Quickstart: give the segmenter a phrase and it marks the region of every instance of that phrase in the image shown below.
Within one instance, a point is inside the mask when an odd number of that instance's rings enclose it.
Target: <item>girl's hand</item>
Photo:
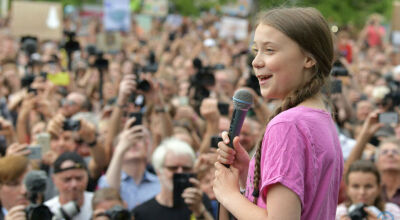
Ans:
[[[218,143],[218,149],[217,151],[218,155],[217,159],[219,163],[233,166],[234,167],[239,170],[240,184],[243,188],[245,186],[246,182],[248,169],[250,160],[249,156],[247,152],[241,145],[239,141],[239,137],[235,137],[233,141],[233,143],[234,149],[228,146],[228,145],[230,141],[228,136],[228,132],[224,131],[222,134],[223,141]]]
[[[240,194],[239,179],[239,170],[233,166],[231,166],[228,168],[224,166],[224,165],[216,161],[215,166],[216,170],[215,171],[215,176],[213,184],[213,189],[216,199],[222,204],[226,204],[224,203],[230,199],[227,199],[227,195],[232,195],[236,193]]]
[[[367,220],[378,220],[377,216],[370,210],[366,207],[365,206],[364,211],[368,214],[367,216]]]

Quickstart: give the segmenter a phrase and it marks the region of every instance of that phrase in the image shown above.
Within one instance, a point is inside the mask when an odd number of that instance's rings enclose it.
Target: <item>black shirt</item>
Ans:
[[[186,206],[182,208],[173,208],[162,205],[158,203],[154,197],[148,201],[136,207],[132,211],[135,220],[153,220],[157,219],[178,220],[190,220],[191,212]],[[203,197],[203,203],[206,209],[210,213],[212,213],[211,203],[208,197],[205,194]]]

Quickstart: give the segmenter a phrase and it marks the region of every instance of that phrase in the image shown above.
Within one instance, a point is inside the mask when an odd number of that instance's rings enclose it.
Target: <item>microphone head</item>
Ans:
[[[234,108],[237,109],[248,110],[251,106],[253,103],[253,97],[251,93],[248,90],[244,89],[239,89],[234,93],[233,100]]]
[[[24,179],[24,183],[29,194],[30,193],[41,193],[45,191],[47,182],[47,176],[45,172],[43,171],[38,170],[34,170],[32,171],[31,171],[27,174],[26,175]]]

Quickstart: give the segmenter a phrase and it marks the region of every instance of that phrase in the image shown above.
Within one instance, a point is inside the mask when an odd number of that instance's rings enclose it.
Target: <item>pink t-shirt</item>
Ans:
[[[260,195],[256,203],[260,207],[266,208],[266,199],[268,187],[274,184],[279,183],[290,189],[298,195],[302,205],[301,219],[308,220],[310,219],[327,220],[335,219],[336,208],[338,200],[339,188],[343,170],[343,157],[336,128],[330,114],[324,111],[301,106],[298,106],[283,112],[276,116],[268,125],[262,142]],[[252,202],[254,165],[255,161],[254,156],[250,162],[246,190],[246,197]]]

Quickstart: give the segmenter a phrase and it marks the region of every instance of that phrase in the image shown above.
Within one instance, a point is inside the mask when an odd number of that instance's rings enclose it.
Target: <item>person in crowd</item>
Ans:
[[[23,181],[25,176],[31,168],[29,161],[25,156],[17,155],[10,155],[0,159],[0,197],[1,205],[0,220],[26,220],[26,214],[24,210],[30,203],[27,196],[27,191]]]
[[[89,177],[88,172],[87,166],[85,162],[81,156],[74,152],[65,152],[58,157],[54,163],[54,173],[52,176],[53,181],[59,193],[58,195],[45,202],[45,205],[49,207],[52,212],[54,213],[59,211],[60,207],[68,203],[68,202],[75,201],[80,208],[80,212],[71,219],[76,220],[85,220],[89,219],[92,215],[92,203],[93,193],[85,191],[87,186]]]
[[[190,219],[194,217],[197,219],[213,219],[211,212],[210,202],[208,198],[204,196],[203,192],[200,188],[200,182],[195,178],[189,178],[188,181],[192,186],[184,189],[183,193],[180,195],[174,195],[173,191],[174,187],[173,174],[192,173],[196,157],[192,148],[186,143],[177,139],[170,138],[163,141],[160,146],[157,147],[153,155],[152,162],[154,168],[161,183],[161,191],[152,199],[138,206],[132,210],[135,220],[146,219]],[[184,206],[174,206],[174,201],[179,200],[173,196],[181,196],[185,204]]]
[[[239,219],[253,218],[258,219],[331,219],[335,216],[341,178],[343,170],[343,157],[335,125],[327,109],[320,92],[329,75],[333,59],[333,48],[332,35],[327,23],[321,14],[314,8],[281,8],[268,11],[260,16],[260,21],[255,31],[253,51],[256,55],[252,63],[256,75],[259,81],[261,92],[264,98],[273,98],[281,100],[281,104],[269,117],[263,139],[256,151],[255,155],[251,161],[247,153],[239,142],[239,137],[229,141],[227,132],[222,133],[223,141],[219,143],[219,153],[214,182],[214,194],[223,207],[220,213],[227,217],[226,210]],[[234,150],[227,145],[230,141],[234,143]],[[240,188],[245,189],[245,195],[241,195]],[[228,169],[223,164],[231,165]]]
[[[382,181],[382,195],[383,201],[388,202],[394,203],[400,206],[400,140],[395,138],[390,138],[383,141],[380,145],[375,155],[377,165],[381,175]]]
[[[127,121],[123,130],[119,137],[118,143],[113,154],[110,164],[105,175],[100,178],[99,183],[99,188],[111,187],[119,191],[121,196],[127,203],[128,207],[130,210],[152,198],[160,192],[160,183],[157,176],[151,173],[147,169],[147,163],[148,165],[147,155],[150,148],[150,134],[147,128],[143,125],[138,125],[132,126],[137,119],[132,118]]]
[[[390,213],[392,219],[396,219],[400,218],[400,208],[394,203],[387,202],[382,198],[380,185],[381,183],[381,177],[378,169],[373,162],[364,160],[359,160],[352,163],[345,175],[345,180],[347,187],[348,200],[343,203],[338,205],[336,213],[336,220],[351,220],[351,216],[355,215],[356,212],[365,211],[367,215],[366,219],[376,219],[384,212]],[[356,205],[361,203],[366,206],[356,209]]]
[[[128,216],[131,216],[130,212],[125,208],[127,208],[127,204],[126,203],[121,197],[119,193],[116,189],[110,188],[104,188],[97,190],[94,194],[92,201],[93,212],[93,216],[92,219],[95,220],[109,220],[113,215],[118,217],[117,213],[124,213]],[[121,216],[120,219],[122,218]],[[128,220],[130,219],[125,219]]]

